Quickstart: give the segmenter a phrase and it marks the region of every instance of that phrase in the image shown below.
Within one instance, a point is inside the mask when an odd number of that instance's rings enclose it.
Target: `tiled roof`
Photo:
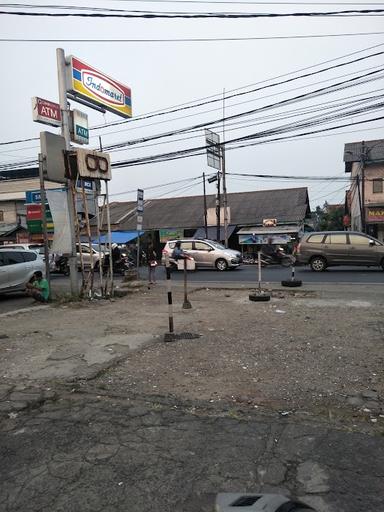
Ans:
[[[230,209],[230,224],[241,226],[261,224],[264,218],[276,218],[279,224],[284,223],[295,223],[303,221],[310,213],[307,187],[297,188],[268,190],[234,193],[228,194],[228,205]],[[197,228],[204,225],[203,215],[204,211],[203,196],[189,196],[164,199],[153,199],[145,201],[143,220],[143,230],[170,228]],[[111,203],[110,208],[112,229],[127,230],[136,229],[136,201],[118,202]],[[215,196],[210,194],[207,198],[207,208],[215,208]]]

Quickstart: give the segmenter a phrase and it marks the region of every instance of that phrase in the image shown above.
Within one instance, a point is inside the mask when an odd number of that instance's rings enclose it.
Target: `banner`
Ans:
[[[54,231],[53,243],[51,248],[52,252],[59,254],[70,254],[72,249],[71,247],[70,224],[66,191],[60,190],[46,190],[46,195],[50,208],[55,228]]]

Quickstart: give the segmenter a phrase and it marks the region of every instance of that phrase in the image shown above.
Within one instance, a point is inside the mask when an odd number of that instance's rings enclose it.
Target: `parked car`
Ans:
[[[339,265],[376,266],[381,266],[384,271],[384,244],[378,240],[370,236],[363,233],[352,231],[331,231],[329,232],[312,232],[304,235],[297,247],[297,258],[299,262],[310,265],[313,271],[324,271],[327,267]]]
[[[32,277],[35,272],[38,271],[45,273],[45,264],[43,260],[36,252],[28,250],[9,249],[4,247],[0,248],[0,293],[4,293],[16,291],[24,291],[26,288],[26,284]]]
[[[227,270],[229,268],[234,268],[239,266],[241,262],[241,252],[230,249],[226,249],[223,245],[215,241],[203,239],[186,239],[180,240],[181,244],[181,249],[186,252],[189,256],[193,257],[196,263],[196,267],[207,268],[211,267],[221,271]],[[162,257],[162,263],[165,264],[165,258],[168,253],[171,265],[176,265],[176,263],[171,256],[176,243],[178,240],[172,240],[167,242],[163,250]]]
[[[93,259],[94,270],[99,268],[100,253],[98,244],[92,244],[92,255],[90,249],[89,244],[85,243],[81,243],[81,248],[82,256],[84,267],[89,269],[91,265],[91,256]],[[79,244],[76,244],[77,260],[77,264],[79,270],[81,267],[81,262]],[[104,259],[105,255],[109,253],[109,251],[106,252],[105,253],[103,247],[101,251],[102,252],[101,257],[102,261]]]
[[[8,249],[27,250],[31,250],[44,257],[44,244],[34,243],[19,243],[15,244],[8,244],[0,246],[0,249]]]

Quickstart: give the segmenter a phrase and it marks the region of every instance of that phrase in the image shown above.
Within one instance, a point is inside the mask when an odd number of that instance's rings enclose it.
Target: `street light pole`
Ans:
[[[68,106],[67,97],[66,66],[64,49],[58,48],[56,50],[57,62],[58,78],[59,100],[62,117],[61,133],[65,140],[66,146],[66,151],[70,150],[69,110]],[[74,201],[72,199],[71,189],[72,185],[71,180],[67,178],[66,189],[70,226],[71,252],[69,256],[70,278],[71,294],[76,296],[79,294],[77,274],[77,264],[75,232],[74,222],[76,214]]]

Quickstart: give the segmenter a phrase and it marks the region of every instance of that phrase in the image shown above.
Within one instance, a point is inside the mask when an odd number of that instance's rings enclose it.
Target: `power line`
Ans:
[[[321,17],[360,17],[383,16],[384,9],[347,9],[349,10],[334,11],[277,13],[247,13],[225,12],[166,12],[144,11],[136,10],[116,13],[112,12],[104,13],[98,12],[57,12],[59,13],[47,12],[6,11],[0,11],[0,15],[7,15],[25,17],[41,17],[62,18],[75,17],[86,18],[117,19],[259,19],[273,18],[308,17],[318,18]],[[60,8],[55,5],[55,9]],[[87,8],[91,11],[93,8]]]
[[[382,71],[383,70],[377,70],[360,76],[336,83],[332,85],[317,89],[313,91],[299,95],[273,103],[237,114],[233,114],[222,118],[197,124],[187,127],[154,135],[128,141],[122,143],[112,144],[106,147],[108,150],[124,146],[131,146],[140,143],[156,140],[161,138],[170,137],[177,134],[186,133],[198,129],[209,127],[213,125],[258,113],[266,110],[301,101],[306,98],[312,98],[324,94],[328,94],[337,90],[344,89],[356,85],[355,82],[364,78],[368,80]]]
[[[279,40],[329,38],[384,35],[384,32],[364,32],[342,33],[312,34],[296,34],[288,36],[269,36],[247,37],[231,37],[199,38],[167,38],[157,39],[153,38],[149,39],[93,39],[89,38],[87,39],[63,38],[57,39],[49,38],[41,39],[13,38],[0,38],[0,42],[16,42],[49,43],[96,43],[100,44],[107,43],[173,43],[180,42],[191,43],[195,42],[199,43],[214,42],[236,42],[247,41],[270,40]]]
[[[218,95],[214,95],[196,100],[200,102],[198,105],[190,104],[195,102],[190,102],[169,107],[161,111],[156,111],[145,114],[143,116],[134,118],[128,121],[125,120],[93,127],[89,129],[99,129],[124,124],[128,122],[138,121],[160,115],[164,115],[188,108],[194,108],[209,103],[208,101],[201,102],[201,100],[205,100],[216,97]],[[331,59],[287,73],[260,82],[227,91],[231,93],[235,91],[276,80],[292,74],[297,73],[323,65],[367,51],[383,46],[384,42],[379,44],[375,45],[359,50]],[[21,143],[35,140],[39,140],[39,136],[34,138],[28,138],[11,141],[0,142],[0,146],[5,145]],[[372,56],[377,56],[376,54],[372,54],[365,57],[365,58],[369,58]],[[229,99],[233,96],[227,95],[225,99]],[[255,89],[249,92],[255,92],[261,89]],[[222,101],[222,96],[215,101]],[[348,63],[354,63],[358,60],[353,60]],[[323,70],[333,69],[332,66]],[[271,86],[280,84],[270,84]],[[283,81],[280,85],[287,82]],[[384,52],[378,52],[379,55]],[[187,107],[185,108],[177,108],[179,107]]]

